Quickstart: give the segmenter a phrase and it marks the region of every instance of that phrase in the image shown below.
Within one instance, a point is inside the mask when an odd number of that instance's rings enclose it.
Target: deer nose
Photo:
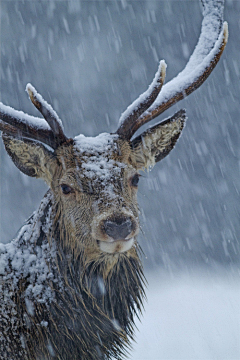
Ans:
[[[133,223],[131,219],[129,218],[117,218],[119,219],[115,219],[115,221],[107,220],[104,221],[104,228],[105,232],[107,235],[115,240],[125,239],[132,231],[133,229]]]

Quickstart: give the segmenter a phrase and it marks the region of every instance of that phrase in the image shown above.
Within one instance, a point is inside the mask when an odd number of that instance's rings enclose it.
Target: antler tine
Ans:
[[[20,139],[25,138],[31,139],[39,141],[48,145],[54,149],[56,149],[58,145],[56,138],[53,132],[49,126],[43,119],[31,116],[21,111],[18,111],[10,107],[0,103],[0,130],[4,133],[15,137]]]
[[[62,123],[57,114],[53,109],[42,97],[31,84],[27,84],[26,89],[32,102],[37,109],[38,109],[45,119],[51,128],[59,144],[64,143],[67,139],[67,138],[64,133]]]
[[[133,122],[126,118],[121,117],[119,121],[120,125],[117,133],[130,140],[134,133],[143,125],[156,117],[176,103],[190,94],[200,86],[208,77],[218,62],[226,45],[228,38],[228,26],[226,22],[224,22],[222,31],[219,35],[222,26],[223,8],[223,0],[217,1],[211,0],[202,0],[203,6],[204,5],[202,27],[198,43],[184,70],[173,79],[163,86],[161,92],[152,105]],[[125,129],[124,135],[120,129]]]
[[[177,83],[178,76],[171,81],[166,84],[166,88],[161,89],[163,90],[156,102],[146,113],[139,117],[133,129],[133,133],[135,132],[144,124],[155,118],[182,99],[189,95],[195,90],[203,84],[217,64],[222,54],[227,42],[228,34],[228,27],[225,21],[221,41],[217,41],[222,45],[216,46],[218,51],[216,53],[213,59],[209,62],[209,58],[212,58],[212,54],[216,49],[214,48],[210,53],[198,67],[205,70],[199,71],[198,75],[195,80],[185,79],[186,83],[181,86],[176,90],[170,94],[173,83],[175,79]]]
[[[31,100],[38,110],[41,112],[45,119],[37,118],[16,110],[8,106],[6,106],[0,103],[0,130],[9,135],[19,138],[26,138],[36,140],[48,145],[54,149],[55,149],[61,144],[67,141],[68,139],[64,134],[61,121],[58,117],[56,113],[52,108],[35,89],[31,84],[28,84],[26,88],[27,91]]]
[[[134,124],[139,117],[153,104],[161,90],[163,84],[165,79],[166,71],[166,64],[164,60],[161,60],[159,66],[158,70],[156,73],[154,78],[147,91],[140,95],[126,110],[121,116],[119,121],[121,124],[116,133],[125,138],[127,133],[131,133],[131,129]]]

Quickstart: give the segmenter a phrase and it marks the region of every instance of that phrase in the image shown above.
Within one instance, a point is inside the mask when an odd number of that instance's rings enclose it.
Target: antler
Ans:
[[[56,113],[52,108],[35,89],[31,84],[28,84],[26,88],[27,91],[31,100],[35,106],[43,115],[46,121],[40,118],[28,115],[21,111],[18,111],[8,106],[6,106],[0,103],[0,130],[4,133],[20,139],[25,138],[36,140],[48,145],[54,149],[64,142],[65,142],[69,139],[64,134],[62,124]]]
[[[173,105],[187,96],[195,90],[205,81],[217,64],[222,54],[228,39],[228,29],[227,22],[224,23],[222,28],[223,6],[224,0],[220,1],[210,0],[203,1],[203,19],[201,32],[198,43],[184,70],[173,79],[163,86],[160,94],[153,101],[147,109],[142,105],[145,104],[144,97],[149,97],[148,92],[146,92],[133,102],[121,116],[119,122],[119,127],[116,132],[120,136],[129,140],[138,129],[143,125],[158,116]],[[140,114],[137,118],[136,114]],[[219,36],[221,28],[222,30]]]
[[[140,95],[138,99],[135,100],[126,110],[123,115],[127,117],[126,120],[128,121],[124,121],[121,128],[118,129],[117,133],[120,135],[125,134],[125,131],[127,131],[127,124],[134,124],[141,115],[153,104],[161,90],[163,84],[165,79],[166,71],[166,64],[164,60],[161,60],[159,66],[158,70],[156,73],[154,78],[147,91]]]

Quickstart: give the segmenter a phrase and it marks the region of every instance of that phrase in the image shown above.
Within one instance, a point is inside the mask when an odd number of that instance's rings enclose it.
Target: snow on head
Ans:
[[[117,143],[118,135],[112,135],[108,133],[102,133],[95,137],[86,137],[82,134],[74,138],[76,151],[80,153],[81,157],[81,173],[82,177],[91,181],[92,185],[97,187],[101,186],[101,187],[106,194],[112,198],[114,195],[113,185],[114,183],[114,179],[119,178],[121,171],[126,165],[116,160],[114,154],[118,153],[118,145]]]
[[[118,167],[119,171],[122,166],[123,168],[123,164],[116,161],[111,158],[113,153],[117,151],[117,145],[116,140],[118,139],[118,135],[112,135],[108,133],[102,133],[95,137],[86,137],[82,135],[75,137],[75,145],[76,149],[80,152],[83,159],[82,167],[86,170],[85,174],[89,177],[101,179],[107,178],[111,176],[113,171]]]
[[[118,137],[118,135],[112,135],[108,133],[102,133],[95,137],[87,137],[81,134],[77,136],[74,138],[75,144],[79,151],[83,152],[90,151],[98,151],[102,152],[108,149],[110,150],[111,146],[113,143]]]

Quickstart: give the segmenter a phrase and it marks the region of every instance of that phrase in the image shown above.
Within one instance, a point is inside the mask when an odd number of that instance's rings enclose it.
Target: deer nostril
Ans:
[[[106,220],[104,222],[104,229],[107,235],[114,239],[115,240],[125,239],[132,231],[133,229],[133,224],[130,218],[118,218],[114,220],[116,221]]]

